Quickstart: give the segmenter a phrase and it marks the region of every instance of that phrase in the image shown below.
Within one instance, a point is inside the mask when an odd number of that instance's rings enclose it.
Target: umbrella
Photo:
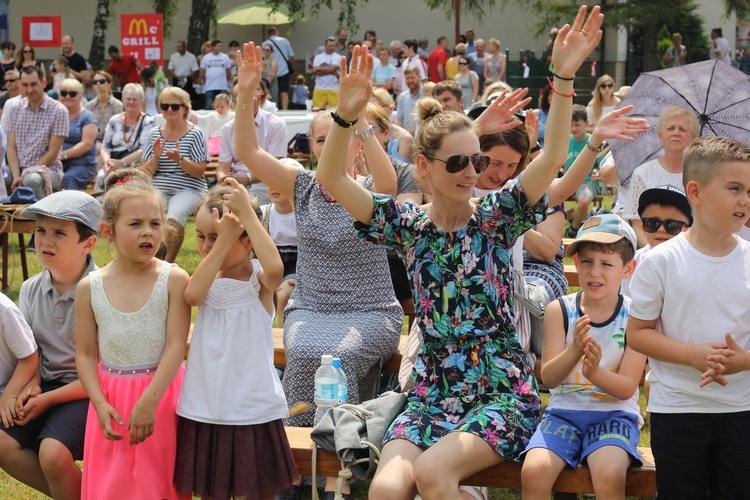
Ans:
[[[645,133],[637,135],[634,142],[615,140],[610,141],[621,184],[627,187],[633,172],[640,165],[663,155],[663,148],[656,131],[660,113],[668,107],[680,106],[694,111],[700,124],[700,136],[720,136],[735,139],[750,145],[750,82],[747,75],[720,60],[715,59],[679,67],[645,73],[638,78],[626,96],[622,99],[617,108],[633,104],[636,106],[630,116],[646,118],[651,128]]]
[[[218,24],[254,25],[270,25],[289,24],[291,20],[288,9],[281,5],[274,13],[272,7],[263,2],[254,2],[239,6],[226,12],[219,17]]]

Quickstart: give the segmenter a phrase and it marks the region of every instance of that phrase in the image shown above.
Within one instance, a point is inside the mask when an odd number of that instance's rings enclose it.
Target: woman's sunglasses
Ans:
[[[26,49],[22,51],[24,54],[33,54],[34,52],[33,50]]]
[[[666,232],[671,235],[678,235],[687,224],[685,222],[671,219],[664,221],[654,218],[644,218],[641,220],[645,232],[650,233],[656,233],[662,225]]]
[[[70,96],[71,98],[75,98],[80,93],[76,91],[71,91],[62,90],[61,89],[59,93],[61,97],[66,97]]]
[[[92,83],[96,85],[101,84],[105,84],[109,82],[105,79],[94,79],[93,78]]]
[[[477,154],[477,155],[468,156],[464,155],[453,155],[446,159],[444,159],[428,155],[424,155],[428,158],[445,163],[447,172],[452,173],[457,173],[463,171],[471,161],[477,174],[481,174],[486,169],[490,162],[489,156]]]
[[[614,88],[614,84],[612,83],[605,83],[600,85],[600,88]]]
[[[172,111],[178,111],[181,107],[185,106],[183,104],[173,103],[161,103],[160,106],[161,110],[166,111],[170,109],[170,107]]]

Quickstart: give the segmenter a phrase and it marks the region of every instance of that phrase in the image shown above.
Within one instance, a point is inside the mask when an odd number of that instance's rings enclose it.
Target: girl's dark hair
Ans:
[[[552,87],[548,84],[542,91],[542,95],[541,100],[540,107],[543,111],[548,113],[550,109],[551,104],[549,101],[549,97],[552,92]]]
[[[483,135],[479,137],[480,143],[480,150],[484,153],[496,146],[507,146],[521,155],[518,165],[514,173],[513,177],[517,177],[527,167],[528,163],[530,145],[529,141],[529,137],[524,125],[522,125],[506,130],[500,133]]]

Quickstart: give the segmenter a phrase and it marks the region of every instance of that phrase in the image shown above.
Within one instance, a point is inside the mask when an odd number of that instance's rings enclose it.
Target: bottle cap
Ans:
[[[332,355],[322,355],[321,358],[321,363],[324,364],[331,365],[333,361],[333,359]]]
[[[340,367],[341,365],[341,359],[336,357],[337,358],[333,358],[332,363],[333,366],[336,367]]]

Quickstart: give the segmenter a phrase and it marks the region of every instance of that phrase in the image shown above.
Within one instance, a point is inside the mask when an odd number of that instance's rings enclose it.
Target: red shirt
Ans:
[[[132,56],[123,54],[120,60],[112,60],[109,66],[109,73],[117,78],[121,87],[124,87],[128,83],[140,84],[140,74],[136,64],[137,64],[137,60]]]
[[[445,66],[448,58],[447,53],[441,46],[437,46],[428,56],[429,77],[431,82],[438,83],[442,80],[437,68],[440,63],[443,67],[443,74],[445,74]]]

